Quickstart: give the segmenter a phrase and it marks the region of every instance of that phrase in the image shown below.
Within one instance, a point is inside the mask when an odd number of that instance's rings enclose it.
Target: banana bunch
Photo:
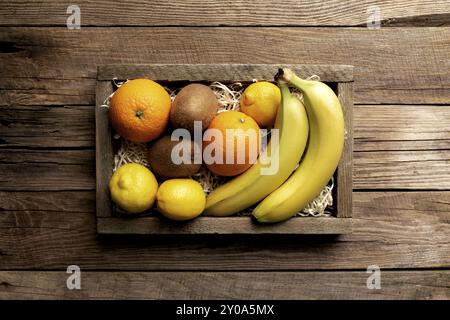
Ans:
[[[274,128],[279,129],[279,144],[274,147],[275,152],[270,154],[272,139],[266,149],[255,164],[241,175],[212,191],[207,197],[205,214],[215,216],[227,216],[243,210],[259,202],[257,206],[253,211],[253,216],[260,222],[266,223],[283,221],[291,217],[301,210],[313,200],[327,184],[337,168],[344,145],[344,121],[343,112],[339,100],[331,88],[322,82],[304,80],[295,75],[290,69],[280,69],[276,77],[282,93],[282,102],[278,112]],[[275,163],[279,165],[278,171],[272,175],[263,175],[261,170]],[[302,91],[304,104],[289,92],[288,84]],[[295,167],[300,162],[298,168],[294,171]],[[307,140],[308,144],[305,152]]]
[[[299,89],[302,93],[309,120],[309,143],[302,161],[297,169],[283,185],[268,196],[253,210],[254,217],[260,222],[276,222],[285,220],[291,217],[301,210],[316,197],[329,181],[336,169],[342,153],[344,142],[344,121],[342,108],[336,95],[326,84],[316,81],[309,81],[301,79],[288,69],[280,69],[277,75],[278,81],[284,81]]]
[[[290,93],[287,84],[280,84],[282,99],[277,115],[274,128],[279,129],[278,134],[279,139],[271,139],[265,151],[261,154],[256,163],[241,175],[213,190],[208,196],[206,200],[205,215],[218,216],[228,216],[243,210],[259,202],[272,192],[282,185],[286,180],[291,175],[302,156],[306,146],[309,131],[307,114],[301,101]]]

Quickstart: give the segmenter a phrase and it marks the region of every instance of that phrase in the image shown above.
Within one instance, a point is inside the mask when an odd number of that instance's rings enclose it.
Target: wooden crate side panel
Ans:
[[[341,65],[318,65],[262,64],[258,65],[240,64],[158,64],[144,65],[106,65],[98,67],[98,80],[110,80],[115,78],[121,80],[145,77],[160,81],[218,81],[227,82],[257,79],[261,79],[272,80],[279,67],[287,67],[292,69],[301,77],[307,78],[313,75],[318,75],[322,81],[329,82],[342,82],[353,81],[353,66]]]
[[[346,132],[344,144],[344,150],[341,157],[337,173],[337,188],[336,192],[337,214],[337,218],[350,218],[352,215],[352,207],[353,175],[352,171],[353,147],[353,82],[348,82],[344,83],[338,83],[337,86],[338,96],[341,102],[343,108]]]
[[[113,91],[112,82],[110,81],[97,81],[96,96],[95,118],[96,126],[96,209],[97,217],[111,217],[112,215],[111,201],[108,187],[108,183],[112,174],[113,164],[113,158],[112,137],[111,128],[109,124],[108,113],[108,108],[101,107],[106,99]]]
[[[254,222],[251,217],[200,217],[188,222],[176,222],[158,217],[120,218],[98,218],[98,232],[101,234],[150,234],[154,235],[177,234],[343,234],[350,233],[352,229],[351,220],[332,217],[327,218],[299,217],[293,218],[281,223],[273,224],[263,224]]]

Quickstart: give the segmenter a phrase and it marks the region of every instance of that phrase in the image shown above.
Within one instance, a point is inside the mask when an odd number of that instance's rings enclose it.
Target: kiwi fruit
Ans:
[[[214,116],[217,114],[219,105],[217,98],[212,90],[208,86],[201,84],[189,84],[180,90],[180,91],[176,96],[172,104],[170,115],[170,119],[171,123],[174,128],[183,128],[193,132],[194,130],[194,121],[202,121],[202,129],[206,130]]]
[[[177,178],[188,177],[199,171],[201,164],[194,164],[194,155],[195,145],[192,140],[184,139],[180,141],[172,141],[170,135],[165,135],[152,144],[149,149],[148,158],[150,166],[153,172],[162,178]],[[171,156],[172,150],[178,143],[181,143],[182,150],[191,150],[190,154],[191,158],[190,164],[183,164],[185,163],[177,164],[173,163]],[[180,155],[183,156],[183,151],[180,151]],[[201,148],[197,148],[197,150],[201,150]]]

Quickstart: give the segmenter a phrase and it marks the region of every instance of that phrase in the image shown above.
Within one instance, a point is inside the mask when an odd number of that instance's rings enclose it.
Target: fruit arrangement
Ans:
[[[344,118],[339,100],[331,88],[319,81],[300,79],[291,69],[280,69],[275,77],[276,84],[268,81],[254,82],[247,86],[237,83],[228,86],[220,83],[206,84],[193,83],[180,88],[166,88],[151,80],[145,79],[129,80],[120,85],[108,101],[110,123],[121,143],[121,147],[115,157],[115,168],[109,183],[111,197],[119,212],[132,215],[153,214],[155,210],[168,219],[180,221],[193,219],[201,215],[219,217],[241,214],[250,214],[260,223],[270,223],[284,221],[295,215],[322,214],[332,202],[331,192],[333,177],[343,150],[344,138]]]

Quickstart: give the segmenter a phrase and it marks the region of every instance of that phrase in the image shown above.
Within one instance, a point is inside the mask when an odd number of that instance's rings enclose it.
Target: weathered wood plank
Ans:
[[[345,129],[344,151],[342,154],[337,171],[336,188],[336,196],[337,218],[350,218],[352,214],[353,166],[354,125],[353,118],[354,107],[353,104],[354,86],[353,82],[337,83],[337,93],[344,113]]]
[[[0,212],[10,211],[25,212],[37,211],[46,212],[49,216],[53,215],[54,221],[58,221],[57,217],[57,213],[89,213],[93,212],[95,205],[95,193],[90,191],[71,191],[49,192],[16,192],[0,191]],[[12,225],[5,224],[6,219],[2,219],[1,227],[14,227],[14,220]],[[52,222],[50,219],[45,222]],[[63,219],[66,215],[62,215]]]
[[[95,175],[95,159],[93,150],[39,150],[3,149],[0,153],[0,190],[20,190],[24,191],[31,190],[93,190],[96,184]],[[434,150],[430,151],[388,151],[354,152],[353,177],[353,189],[419,189],[450,190],[450,156],[448,150]]]
[[[0,28],[0,40],[9,45],[0,55],[0,64],[4,67],[0,80],[0,89],[13,89],[1,91],[0,105],[23,104],[57,104],[61,105],[94,104],[94,91],[97,65],[108,64],[162,63],[209,63],[344,64],[355,66],[355,103],[450,104],[450,69],[441,67],[448,59],[448,47],[450,43],[450,28],[382,28],[378,30],[368,30],[364,28],[303,28],[299,27],[285,28],[234,28],[230,27],[216,28],[177,27],[173,28],[83,28],[79,31],[62,28],[24,28]],[[45,84],[46,80],[52,84],[51,89]]]
[[[355,152],[362,151],[439,150],[450,149],[450,106],[410,105],[356,105],[354,109],[354,148]],[[9,106],[1,108],[0,117],[0,147],[34,147],[38,148],[75,147],[95,147],[94,106],[68,106],[60,107],[38,106]]]
[[[123,0],[112,3],[104,0],[94,2],[86,0],[81,0],[76,3],[81,9],[81,26],[114,26],[118,25],[129,26],[201,25],[205,26],[264,25],[296,26],[300,25],[311,26],[350,26],[361,25],[365,26],[371,13],[367,11],[370,4],[378,4],[385,25],[416,25],[416,20],[423,25],[434,26],[448,23],[448,16],[450,12],[446,0],[404,1],[387,0],[372,2],[348,0],[344,1],[333,0],[325,1],[302,1],[288,0],[276,3],[266,0],[251,3],[241,0],[234,0],[223,2],[206,2],[195,0],[177,0],[169,3],[138,0],[131,3]],[[73,3],[67,1],[45,0],[38,3],[31,1],[10,2],[4,3],[0,9],[0,25],[54,25],[65,26],[69,16],[66,12],[68,6]],[[427,23],[423,23],[425,16]]]
[[[59,107],[37,106],[9,106],[7,107],[2,107],[0,113],[0,146],[5,147],[48,147],[53,148],[60,147],[64,148],[69,147],[93,147],[95,144],[94,106]]]
[[[113,87],[111,81],[98,81],[96,89],[96,104],[95,111],[96,133],[96,204],[96,213],[97,217],[111,217],[111,198],[108,185],[111,178],[114,165],[114,156],[112,140],[112,130],[109,122],[108,109],[102,107],[105,101],[113,92]]]
[[[354,164],[353,168],[354,186],[355,189],[431,189],[450,190],[450,152],[447,150],[436,150],[434,151],[394,151],[358,152],[354,154]]]
[[[41,106],[82,105],[91,105],[95,104],[95,86],[96,80],[93,78],[79,77],[75,79],[70,79],[70,75],[57,75],[56,78],[41,77],[36,74],[29,74],[30,64],[23,62],[28,65],[20,70],[20,65],[17,66],[16,77],[6,78],[9,75],[3,74],[0,80],[0,106],[23,105]],[[0,61],[2,61],[2,57],[11,57],[14,55],[5,53],[0,50]],[[21,54],[14,54],[15,57]],[[19,69],[23,74],[18,73]],[[29,55],[26,60],[30,59]]]
[[[2,149],[0,153],[0,186],[0,190],[29,190],[33,191],[50,190],[90,190],[95,189],[95,154],[93,150],[32,150],[10,149]]]
[[[450,106],[430,106],[404,105],[400,106],[392,105],[382,105],[378,106],[366,105],[354,106],[354,125],[355,151],[384,151],[439,150],[450,149]]]
[[[369,290],[366,284],[369,274],[364,271],[332,272],[211,272],[92,272],[81,270],[81,290],[68,290],[66,284],[68,274],[64,271],[0,271],[0,299],[196,299],[315,299],[441,299],[445,300],[450,298],[450,271],[381,271],[381,290]]]
[[[97,76],[98,80],[106,80],[117,79],[122,80],[146,77],[152,79],[160,81],[205,81],[212,82],[216,81],[225,82],[237,82],[246,81],[251,82],[252,79],[264,79],[273,80],[275,74],[280,67],[293,69],[299,77],[306,78],[312,75],[317,75],[322,81],[329,82],[350,82],[354,80],[353,75],[353,66],[347,65],[320,65],[274,64],[199,64],[194,66],[189,64],[134,64],[130,65],[107,65],[99,66]],[[250,73],[253,78],[248,78]]]
[[[30,170],[26,173],[33,171],[32,164],[42,164],[56,167],[59,165],[85,165],[88,167],[93,167],[94,153],[92,149],[69,150],[61,150],[57,149],[53,150],[39,149],[10,149],[6,148],[1,150],[0,155],[0,164],[23,165],[22,169],[26,171],[28,166],[30,166]],[[44,178],[43,182],[45,182]]]
[[[175,223],[159,217],[143,217],[135,219],[111,218],[98,218],[97,227],[98,234],[135,234],[146,235],[195,234],[230,234],[239,235],[246,234],[250,235],[259,234],[289,234],[293,235],[306,234],[345,234],[351,232],[351,221],[347,219],[340,219],[332,217],[328,218],[314,218],[304,217],[292,218],[285,222],[277,224],[268,224],[254,223],[251,217],[200,217],[189,222],[181,223]]]
[[[129,270],[267,270],[366,269],[368,265],[376,264],[383,268],[450,268],[450,263],[450,201],[450,192],[354,192],[353,234],[338,237],[324,236],[266,236],[242,237],[238,236],[150,237],[97,237],[95,231],[96,227],[95,212],[95,192],[0,192],[0,270],[27,269],[64,269],[71,264],[78,264],[82,269]]]

